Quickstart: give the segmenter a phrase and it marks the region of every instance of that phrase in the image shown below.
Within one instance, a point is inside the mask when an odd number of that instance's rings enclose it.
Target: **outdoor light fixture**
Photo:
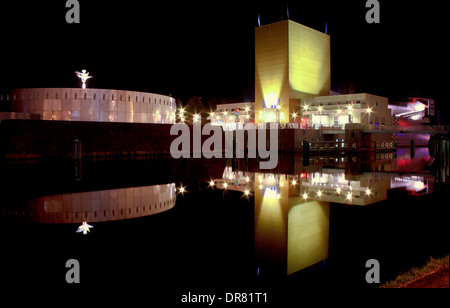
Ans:
[[[308,199],[308,194],[305,192],[303,195],[303,199],[306,200]]]
[[[210,182],[210,187],[214,187],[215,185],[215,183],[212,179]]]
[[[372,113],[372,108],[369,107],[367,110],[367,112],[368,114]]]
[[[244,193],[247,197],[250,193],[248,189],[247,188],[244,192]]]
[[[353,199],[352,193],[350,191],[347,195],[346,199],[350,201]]]
[[[304,111],[308,111],[309,110],[309,106],[305,104],[303,107],[303,109]]]
[[[199,121],[200,114],[199,116],[199,114],[195,114],[193,118],[194,123],[198,123]]]
[[[226,182],[223,184],[223,186],[226,190],[228,186],[228,184]]]
[[[368,187],[365,193],[366,193],[366,196],[370,196],[372,192],[371,191]]]
[[[341,193],[341,189],[339,186],[336,190],[337,194],[340,194]]]
[[[185,192],[186,191],[184,187],[181,186],[178,190],[179,190],[179,194],[180,193],[183,195]]]
[[[295,180],[291,180],[293,181],[291,182],[294,187],[297,183],[298,182],[294,179]]]
[[[317,195],[320,199],[322,196],[322,192],[320,190],[317,192]]]

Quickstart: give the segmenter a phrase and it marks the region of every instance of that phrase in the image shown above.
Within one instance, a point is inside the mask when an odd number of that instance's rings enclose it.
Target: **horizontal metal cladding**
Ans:
[[[174,124],[176,117],[176,106],[175,99],[171,97],[157,94],[141,92],[118,90],[96,89],[61,88],[31,88],[27,89],[19,89],[11,90],[8,96],[11,111],[23,113],[36,114],[43,120],[68,121],[113,122],[134,123],[151,123]]]

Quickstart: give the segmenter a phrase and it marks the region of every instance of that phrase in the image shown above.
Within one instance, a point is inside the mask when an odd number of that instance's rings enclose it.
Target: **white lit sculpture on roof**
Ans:
[[[87,70],[82,70],[82,72],[75,72],[78,78],[80,78],[82,82],[82,89],[86,89],[86,81],[94,76],[89,76],[89,72],[85,71]]]

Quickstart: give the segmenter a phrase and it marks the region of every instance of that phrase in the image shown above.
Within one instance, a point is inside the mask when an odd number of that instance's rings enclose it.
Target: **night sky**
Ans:
[[[381,12],[381,24],[366,24],[366,0],[334,1],[274,1],[270,3],[251,1],[124,1],[94,1],[80,0],[81,24],[67,24],[65,20],[65,0],[55,1],[2,1],[0,5],[0,31],[1,67],[0,90],[28,87],[80,87],[74,71],[85,68],[95,77],[88,82],[88,87],[145,91],[170,95],[184,99],[191,96],[200,96],[205,101],[254,101],[254,32],[259,11],[262,25],[288,18],[285,5],[289,4],[290,19],[320,31],[324,31],[326,22],[331,37],[332,89],[344,94],[365,92],[388,97],[392,102],[415,96],[435,98],[442,109],[448,109],[444,80],[448,80],[446,68],[448,61],[446,25],[442,1],[404,1],[380,0]]]

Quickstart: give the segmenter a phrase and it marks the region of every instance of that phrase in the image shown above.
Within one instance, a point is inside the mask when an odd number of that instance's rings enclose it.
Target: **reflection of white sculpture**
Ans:
[[[77,77],[81,79],[82,83],[82,89],[86,89],[86,81],[94,76],[89,76],[89,72],[86,72],[86,70],[82,70],[82,72],[76,72]]]
[[[84,234],[82,235],[86,235],[88,231],[89,232],[90,232],[90,228],[93,228],[93,226],[89,225],[85,222],[82,222],[84,223],[80,226],[79,226],[77,231],[75,232],[79,233],[81,232]]]

